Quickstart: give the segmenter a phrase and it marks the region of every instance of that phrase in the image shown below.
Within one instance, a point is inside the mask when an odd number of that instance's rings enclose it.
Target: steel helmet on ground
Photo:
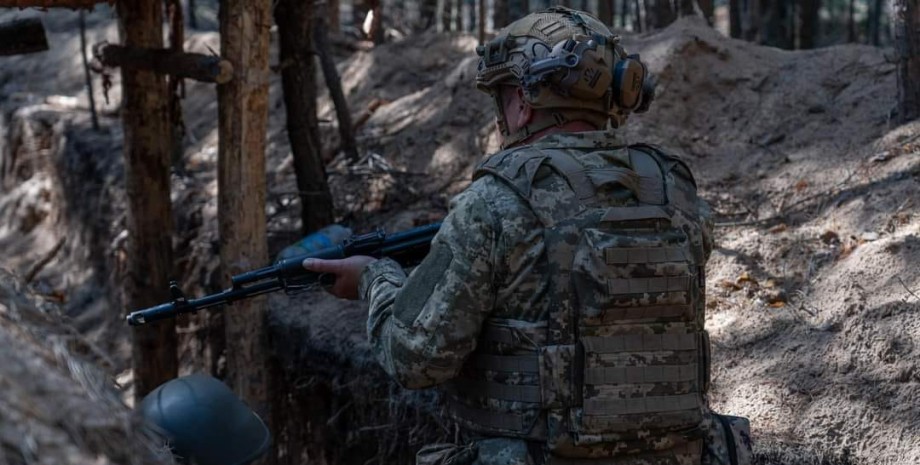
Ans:
[[[174,454],[181,460],[200,465],[246,465],[268,452],[272,436],[263,421],[224,384],[215,378],[200,373],[174,379],[161,385],[143,399],[139,409],[141,414],[157,433],[165,437]]]

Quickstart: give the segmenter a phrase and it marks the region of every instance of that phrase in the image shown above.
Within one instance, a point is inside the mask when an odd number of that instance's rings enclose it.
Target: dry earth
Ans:
[[[830,460],[885,464],[920,464],[920,122],[895,128],[889,118],[895,97],[894,68],[883,49],[850,45],[803,52],[787,52],[729,40],[691,18],[658,33],[626,37],[627,49],[641,53],[661,79],[659,98],[648,114],[634,116],[625,130],[629,140],[659,143],[684,156],[693,167],[703,194],[718,215],[717,248],[709,265],[707,317],[715,355],[713,402],[718,411],[752,417],[755,435],[763,441],[803,445],[790,454],[827,454]],[[0,264],[31,280],[42,292],[60,299],[77,322],[123,362],[124,332],[109,308],[118,306],[123,220],[119,120],[105,115],[101,135],[89,130],[72,12],[48,13],[53,52],[0,60],[0,101],[4,138],[0,200]],[[474,162],[497,147],[487,98],[472,91],[474,38],[428,35],[345,57],[338,68],[354,115],[374,110],[359,131],[364,160],[352,167],[330,153],[330,177],[341,218],[361,230],[378,223],[397,229],[442,216],[448,198],[465,186]],[[333,416],[316,425],[352,431],[340,447],[369,440],[377,421],[431,422],[429,413],[411,413],[399,402],[382,404],[380,397],[394,393],[369,361],[360,305],[345,305],[321,294],[273,299],[278,339],[308,390],[318,383],[337,404],[323,406]],[[192,291],[216,287],[216,99],[211,86],[189,83],[185,111],[189,133],[182,173],[174,176],[178,272]],[[273,78],[269,142],[269,211],[272,249],[276,251],[293,238],[298,210],[277,76]],[[91,15],[92,37],[115,39],[110,14],[102,10]],[[196,50],[218,49],[216,34],[192,34],[187,47]],[[427,434],[410,427],[387,438],[391,443],[417,444]],[[321,98],[321,118],[335,119],[327,98]],[[117,108],[117,72],[110,104],[103,107],[110,113]],[[335,140],[334,126],[327,125],[323,134],[330,146]]]

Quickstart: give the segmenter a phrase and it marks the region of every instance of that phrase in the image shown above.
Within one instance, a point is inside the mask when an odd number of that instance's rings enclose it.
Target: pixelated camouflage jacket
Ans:
[[[507,184],[489,175],[474,181],[467,189],[452,200],[449,211],[426,259],[408,276],[396,262],[388,259],[378,260],[367,267],[361,277],[359,295],[369,300],[368,336],[373,349],[385,371],[405,388],[426,388],[446,382],[457,375],[468,355],[474,351],[483,322],[488,318],[503,318],[536,322],[547,318],[548,302],[537,290],[546,288],[541,278],[533,273],[545,260],[541,221],[532,210]],[[539,140],[532,147],[571,148],[579,157],[585,149],[626,146],[612,131],[552,134]],[[560,177],[548,176],[546,185],[534,192],[533,203],[543,205],[547,211],[573,209],[576,199]],[[706,258],[711,250],[711,225],[708,207],[701,201],[700,214],[704,221]],[[606,192],[612,205],[629,203],[630,193],[623,189]],[[626,150],[610,152],[615,159],[607,161],[628,166]],[[502,314],[508,308],[521,309],[518,314]]]

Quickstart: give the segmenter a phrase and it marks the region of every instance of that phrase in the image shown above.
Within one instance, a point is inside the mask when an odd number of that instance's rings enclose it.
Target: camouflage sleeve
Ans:
[[[712,251],[715,247],[714,234],[714,223],[710,206],[706,201],[701,198],[699,200],[699,211],[703,240],[704,260],[708,261]]]
[[[456,376],[467,356],[474,350],[483,322],[491,311],[494,298],[493,275],[494,254],[498,227],[482,195],[471,188],[453,199],[450,212],[432,243],[432,250],[422,263],[407,277],[398,264],[388,258],[370,264],[362,274],[359,293],[369,300],[368,335],[371,346],[384,370],[404,387],[418,389],[440,384]]]

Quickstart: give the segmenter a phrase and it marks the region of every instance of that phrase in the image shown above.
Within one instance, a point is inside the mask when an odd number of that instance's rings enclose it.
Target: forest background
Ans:
[[[170,300],[168,280],[177,279],[190,296],[224,289],[231,274],[260,266],[303,235],[337,221],[361,233],[382,226],[392,231],[435,221],[445,214],[448,200],[467,185],[473,164],[498,147],[489,100],[472,88],[476,45],[505,23],[548,4],[536,1],[222,2],[141,1],[133,8],[0,10],[0,27],[25,19],[42,21],[50,51],[0,57],[0,264],[4,268],[0,326],[5,359],[24,362],[4,364],[0,400],[0,462],[23,463],[40,453],[64,463],[70,446],[118,462],[143,459],[110,440],[133,432],[125,408],[162,381],[197,370],[223,378],[273,424],[278,463],[408,463],[422,443],[455,437],[434,393],[401,391],[380,372],[365,342],[363,305],[338,301],[318,291],[289,296],[283,294],[131,332],[124,324],[124,312]],[[632,117],[623,132],[629,141],[660,143],[686,158],[717,215],[719,243],[709,266],[707,316],[715,356],[712,402],[719,411],[752,417],[761,463],[918,463],[920,459],[920,270],[920,217],[916,214],[920,188],[920,126],[911,120],[920,112],[917,24],[917,1],[618,1],[567,2],[596,14],[622,35],[628,51],[640,53],[660,79],[659,97],[649,113]],[[0,6],[88,6],[94,1],[2,0]],[[165,48],[178,57],[153,74],[149,50]],[[76,400],[65,410],[22,407],[58,404],[64,394]],[[90,435],[105,425],[103,440]]]

